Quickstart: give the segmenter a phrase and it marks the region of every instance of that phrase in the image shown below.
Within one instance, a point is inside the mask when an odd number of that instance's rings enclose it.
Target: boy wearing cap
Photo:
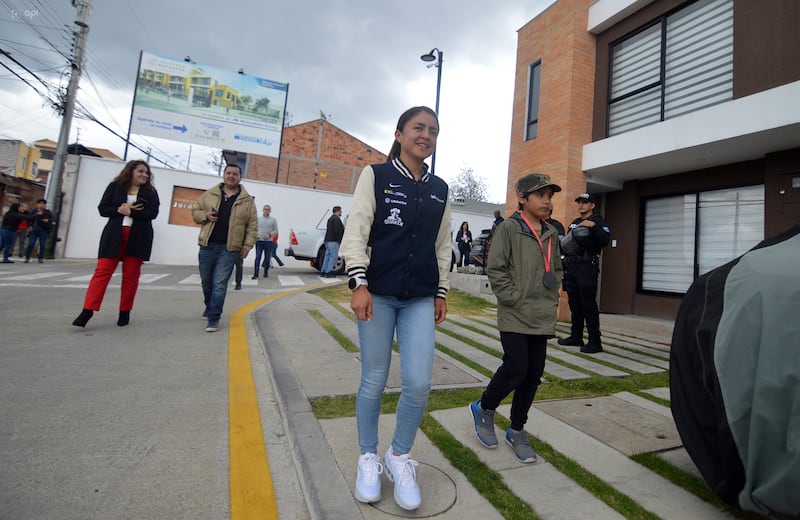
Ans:
[[[562,190],[552,182],[547,174],[528,174],[517,182],[518,211],[497,226],[489,254],[487,272],[494,293],[497,298],[497,318],[504,354],[502,363],[487,386],[480,399],[469,405],[478,441],[487,448],[495,448],[498,443],[494,427],[494,413],[497,406],[513,391],[514,395],[510,412],[511,426],[506,432],[505,439],[520,462],[535,462],[537,458],[523,429],[545,366],[547,339],[554,337],[559,284],[562,274],[560,247],[557,230],[546,222],[553,194]]]
[[[564,256],[565,277],[564,281],[571,313],[571,332],[569,337],[557,340],[559,345],[578,346],[583,353],[597,353],[603,351],[600,336],[599,313],[596,301],[597,285],[599,270],[599,257],[602,248],[607,246],[610,240],[610,229],[602,217],[594,213],[596,202],[595,196],[585,192],[575,199],[580,216],[573,221],[569,227],[570,231],[578,227],[584,227],[590,230],[578,254]],[[583,338],[584,320],[588,334],[588,343],[584,345]]]

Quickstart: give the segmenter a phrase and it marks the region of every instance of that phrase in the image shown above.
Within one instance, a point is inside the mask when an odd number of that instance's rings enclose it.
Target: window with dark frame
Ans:
[[[538,61],[531,65],[529,69],[528,107],[525,140],[530,140],[536,137],[538,133],[538,119],[541,72],[541,61]]]
[[[698,0],[676,11],[665,15],[611,45],[610,58],[607,136],[616,135],[731,100],[733,93],[733,0]]]
[[[756,185],[697,192],[674,196],[656,197],[643,201],[642,213],[643,217],[639,289],[643,292],[683,294],[696,278],[746,252],[764,238],[764,184]]]

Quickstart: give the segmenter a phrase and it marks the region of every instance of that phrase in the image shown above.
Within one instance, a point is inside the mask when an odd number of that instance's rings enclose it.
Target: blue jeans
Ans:
[[[226,244],[210,243],[208,246],[200,246],[198,255],[199,267],[205,304],[209,320],[218,320],[222,313],[225,299],[230,278],[237,259],[241,256],[240,251],[227,251]]]
[[[338,252],[340,244],[339,242],[325,242],[326,250],[321,270],[322,273],[328,273],[332,272],[335,266],[336,262],[338,258]]]
[[[0,229],[0,242],[3,252],[3,261],[8,260],[12,253],[13,247],[16,240],[16,232],[12,230],[4,229]]]
[[[256,278],[259,274],[259,268],[263,266],[264,270],[269,268],[270,258],[274,249],[274,243],[271,241],[257,240],[255,246],[256,251],[254,267],[254,275]],[[263,262],[262,259],[262,254],[263,256]]]
[[[361,453],[378,453],[378,424],[381,407],[381,399],[388,377],[392,354],[392,342],[396,329],[401,363],[401,393],[396,412],[396,425],[392,443],[393,450],[400,455],[409,453],[413,444],[426,407],[430,391],[435,342],[434,297],[401,300],[391,297],[373,295],[373,316],[370,321],[357,321],[361,356],[362,372],[356,402],[358,440]]]
[[[33,230],[29,231],[28,240],[29,240],[26,255],[26,259],[30,259],[34,247],[37,241],[39,245],[38,254],[38,258],[41,262],[44,257],[47,240],[49,236],[50,230]]]

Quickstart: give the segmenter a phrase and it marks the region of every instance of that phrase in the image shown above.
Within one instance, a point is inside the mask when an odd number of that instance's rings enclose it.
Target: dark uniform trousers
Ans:
[[[585,321],[588,334],[588,344],[600,344],[599,312],[596,301],[599,269],[598,257],[592,254],[586,257],[567,257],[565,263],[565,273],[564,286],[568,296],[568,301],[572,317],[570,334],[572,338],[582,339]]]

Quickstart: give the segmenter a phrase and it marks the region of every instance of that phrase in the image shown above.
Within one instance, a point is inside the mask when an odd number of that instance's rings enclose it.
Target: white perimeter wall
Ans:
[[[99,215],[97,206],[106,187],[122,169],[126,163],[88,157],[81,157],[64,251],[65,258],[96,258],[101,232],[107,220]],[[242,183],[250,194],[256,197],[256,205],[259,210],[265,204],[269,204],[279,226],[279,255],[286,260],[282,252],[289,244],[289,230],[293,227],[324,227],[331,208],[336,205],[342,206],[344,216],[349,213],[351,195],[254,181],[244,179]],[[200,228],[169,224],[169,207],[172,197],[173,186],[178,186],[205,190],[221,182],[220,176],[151,167],[161,203],[159,216],[154,222],[154,243],[150,262],[167,265],[197,265],[197,239]],[[467,220],[475,238],[483,229],[491,227],[493,216],[461,212],[454,209],[452,214],[455,227]]]

